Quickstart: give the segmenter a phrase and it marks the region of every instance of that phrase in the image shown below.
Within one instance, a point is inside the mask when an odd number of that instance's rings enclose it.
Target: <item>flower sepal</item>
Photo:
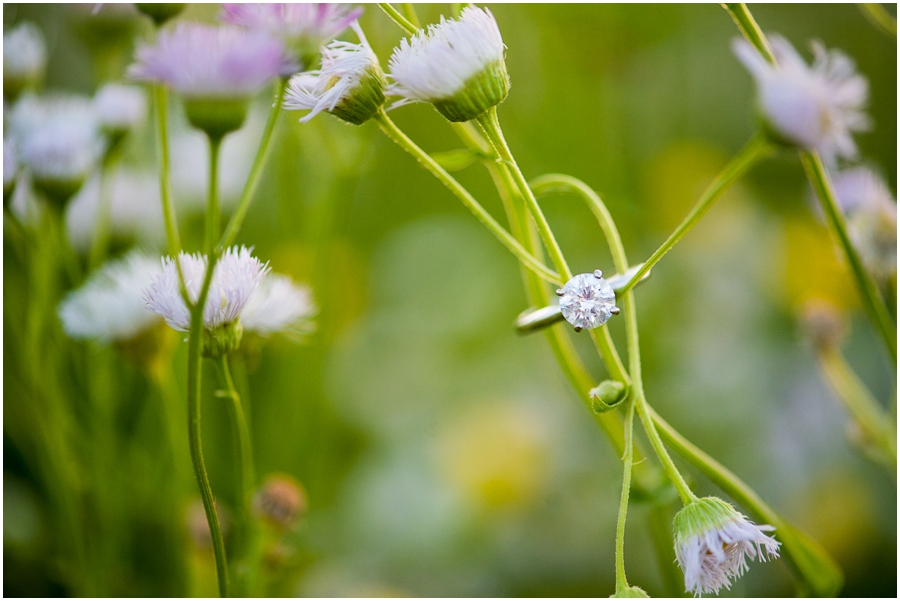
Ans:
[[[227,134],[240,129],[246,118],[249,105],[249,98],[232,99],[224,98],[186,98],[184,102],[185,112],[191,125],[203,131],[213,139],[220,140]]]
[[[135,6],[139,12],[151,18],[157,26],[160,26],[183,11],[186,6],[186,3],[135,3]]]
[[[212,329],[204,329],[201,342],[201,353],[203,357],[208,358],[217,359],[223,357],[239,348],[243,333],[243,327],[239,320],[235,320]]]
[[[446,99],[435,100],[433,104],[438,111],[451,122],[464,122],[475,118],[502,102],[507,97],[510,87],[510,82],[505,63],[502,59],[490,64],[466,81],[461,89],[451,97]]]
[[[604,413],[614,409],[625,401],[628,397],[630,391],[628,386],[620,382],[612,380],[606,380],[590,390],[589,395],[592,401],[591,405],[594,413]]]
[[[385,82],[383,74],[375,67],[370,67],[360,79],[357,85],[332,109],[328,111],[335,116],[351,124],[360,125],[371,119],[385,102],[384,90]]]
[[[615,594],[610,596],[610,598],[649,598],[649,596],[642,588],[635,586],[629,586],[615,592]]]

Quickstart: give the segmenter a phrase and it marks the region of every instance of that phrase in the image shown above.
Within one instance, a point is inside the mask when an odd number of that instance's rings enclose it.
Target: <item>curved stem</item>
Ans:
[[[200,406],[201,392],[201,338],[204,330],[203,317],[204,309],[218,255],[214,252],[208,259],[208,264],[202,288],[196,304],[191,309],[191,327],[189,335],[188,360],[188,432],[192,462],[210,530],[216,563],[220,597],[228,597],[229,583],[227,561],[220,523],[203,456],[201,437]]]
[[[747,40],[751,42],[765,59],[771,64],[775,64],[775,58],[772,49],[760,28],[744,3],[726,3],[722,5],[731,14],[732,18]]]
[[[226,387],[224,396],[230,397],[229,409],[233,428],[238,441],[238,445],[240,469],[240,494],[242,501],[242,511],[247,511],[252,497],[255,484],[255,476],[251,442],[251,437],[247,419],[239,395],[233,381],[226,356],[222,356],[217,363],[221,377]]]
[[[417,28],[389,3],[378,3],[379,8],[399,26],[410,35],[417,33]]]
[[[160,187],[160,193],[167,237],[168,251],[171,256],[176,257],[181,249],[181,245],[174,204],[172,199],[171,190],[170,171],[169,167],[170,161],[168,141],[167,116],[167,89],[162,85],[153,85],[153,95],[156,117],[156,126]]]
[[[500,158],[507,163],[510,168],[515,181],[532,213],[551,260],[565,282],[571,279],[572,275],[560,248],[544,215],[515,160],[506,142],[501,129],[495,105],[475,119],[488,139],[494,147]]]
[[[210,155],[209,166],[208,199],[206,213],[205,250],[207,254],[212,251],[218,238],[220,228],[221,216],[221,212],[218,195],[218,177],[219,151],[221,147],[222,138],[209,136],[209,155]]]
[[[835,234],[849,264],[866,311],[879,333],[889,352],[894,363],[897,363],[897,348],[896,327],[875,284],[862,263],[858,253],[850,240],[845,219],[837,201],[830,179],[818,154],[813,152],[801,152],[801,159],[803,166],[820,202],[830,227]]]
[[[410,3],[402,3],[401,5],[409,23],[413,25],[416,29],[421,29],[421,25],[419,21],[418,17],[415,11],[414,4]]]
[[[625,572],[624,559],[624,539],[631,482],[633,458],[633,437],[634,401],[629,404],[625,425],[625,442],[624,471],[616,533],[616,557],[615,561],[616,571],[616,593],[622,592],[629,587]]]
[[[741,151],[731,161],[709,187],[685,219],[670,236],[653,254],[643,265],[623,288],[623,292],[631,290],[657,262],[689,231],[694,227],[711,207],[715,201],[753,165],[770,151],[771,147],[762,135],[757,135],[749,141]]]
[[[254,195],[270,150],[272,135],[282,108],[282,103],[288,81],[286,78],[280,78],[277,84],[274,103],[270,109],[268,118],[258,150],[237,206],[228,223],[219,243],[220,248],[226,248],[232,244],[240,229]]]
[[[546,267],[543,263],[525,250],[518,241],[514,238],[481,206],[470,193],[429,156],[402,132],[390,119],[382,107],[374,118],[381,127],[385,134],[413,156],[440,181],[453,192],[474,215],[522,262],[545,280],[561,286],[560,275]]]

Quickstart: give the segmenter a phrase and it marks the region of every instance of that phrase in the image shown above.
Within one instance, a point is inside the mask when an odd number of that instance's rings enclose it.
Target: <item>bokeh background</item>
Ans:
[[[274,151],[239,240],[275,269],[311,285],[318,305],[317,331],[302,343],[272,337],[246,354],[242,382],[248,394],[258,474],[289,473],[307,488],[309,513],[268,558],[268,594],[295,596],[607,596],[614,591],[614,530],[621,479],[621,464],[564,378],[541,336],[518,337],[511,324],[526,304],[516,261],[443,187],[371,123],[353,128],[325,114],[304,125],[287,112],[277,126]],[[847,572],[846,596],[897,596],[896,478],[866,460],[848,439],[847,416],[824,382],[798,317],[806,298],[827,298],[844,312],[852,328],[844,352],[882,403],[895,406],[895,371],[878,343],[815,207],[797,155],[784,152],[755,167],[662,262],[637,294],[648,401],[674,426],[752,485],[769,503],[823,544]],[[503,5],[491,5],[503,33],[513,89],[499,111],[504,130],[526,176],[562,171],[582,179],[604,196],[633,263],[647,257],[680,221],[708,183],[755,131],[752,80],[729,50],[738,30],[720,5]],[[22,383],[21,342],[13,333],[25,302],[26,267],[4,239],[4,594],[8,596],[76,595],[86,590],[113,596],[215,594],[213,555],[191,541],[187,508],[196,495],[185,437],[175,462],[170,458],[161,395],[142,373],[112,348],[66,340],[59,327],[47,343],[57,358],[43,366],[61,405],[74,408],[74,426],[54,440],[39,437],[26,416],[37,407]],[[862,157],[897,190],[897,40],[875,29],[855,5],[767,5],[751,7],[763,30],[783,34],[809,58],[809,39],[847,51],[870,82],[873,131],[857,136]],[[50,46],[46,89],[92,94],[101,81],[122,80],[136,38],[150,38],[152,27],[129,7],[104,4],[93,18],[90,6],[3,4],[4,30],[26,19],[39,25]],[[112,202],[142,215],[131,239],[147,248],[163,248],[150,119],[129,141]],[[177,101],[172,103],[173,175],[183,235],[199,248],[206,159],[202,136],[189,131]],[[570,197],[552,197],[543,206],[575,273],[614,267],[590,211]],[[631,505],[625,560],[630,581],[655,596],[679,594],[677,575],[652,551],[647,507]],[[212,396],[213,370],[204,384],[204,444],[212,485],[226,514],[234,500],[231,437],[223,401]],[[221,184],[226,203],[236,200],[256,148],[270,97],[261,93],[247,127],[225,141]],[[461,148],[450,127],[429,105],[396,109],[391,117],[428,152]],[[756,565],[723,596],[791,596],[794,584],[783,561]],[[360,21],[384,66],[403,32],[372,4]],[[43,453],[49,444],[64,444],[77,504],[42,475]],[[486,171],[475,164],[456,175],[494,215],[503,213]],[[63,507],[74,507],[86,547],[84,564],[73,558],[68,534],[58,527]],[[92,202],[86,192],[70,209],[69,232],[73,247],[89,247],[91,219],[79,221],[75,204]],[[175,339],[171,376],[183,408],[187,345]],[[604,370],[587,336],[579,336],[577,346],[598,381]],[[191,5],[178,19],[214,22],[219,5]],[[449,5],[416,5],[423,23],[451,14]],[[717,493],[699,473],[679,462],[699,493]],[[611,330],[624,349],[623,324],[613,319]]]

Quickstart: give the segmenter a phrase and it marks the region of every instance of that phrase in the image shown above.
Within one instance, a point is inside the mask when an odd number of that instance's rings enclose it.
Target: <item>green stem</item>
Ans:
[[[170,167],[167,121],[167,89],[161,85],[153,85],[153,96],[155,107],[158,157],[159,165],[160,193],[167,236],[168,252],[172,257],[176,257],[181,249],[181,245],[174,205],[171,192]]]
[[[401,5],[403,12],[409,23],[418,29],[422,29],[414,7],[413,3],[401,3]]]
[[[754,164],[764,156],[772,148],[762,135],[757,135],[738,153],[707,189],[689,214],[670,236],[653,254],[643,265],[623,288],[622,292],[630,291],[644,276],[689,231],[695,226],[711,207],[716,200],[732,185]]]
[[[544,215],[515,160],[504,138],[497,114],[496,107],[492,107],[475,119],[502,160],[510,167],[514,179],[532,213],[551,260],[565,282],[572,278],[572,274],[565,260],[561,250]]]
[[[230,371],[227,356],[222,356],[218,362],[219,371],[226,388],[223,394],[230,399],[230,413],[233,427],[238,443],[240,470],[240,497],[242,501],[242,510],[246,512],[252,498],[255,485],[255,477],[250,432],[247,419],[242,405],[240,396],[234,384]]]
[[[760,28],[744,3],[726,3],[723,6],[731,15],[736,24],[742,33],[770,64],[775,64],[775,58],[772,49]]]
[[[400,130],[390,119],[382,107],[375,117],[385,134],[413,156],[440,181],[456,195],[463,203],[498,239],[505,246],[522,262],[545,280],[558,285],[562,284],[559,274],[551,270],[522,247],[520,243],[507,232],[475,199],[470,193]]]
[[[777,535],[783,544],[782,550],[791,567],[809,588],[806,592],[812,596],[823,597],[834,597],[842,586],[843,578],[840,568],[828,554],[813,540],[789,524],[758,496],[756,492],[734,474],[681,435],[650,408],[649,414],[665,441],[682,457],[697,468],[715,484],[747,510],[760,522],[770,524],[776,528]]]
[[[219,151],[221,147],[222,138],[209,136],[209,168],[208,199],[206,213],[205,252],[209,255],[214,248],[220,232],[221,214],[218,195],[218,175]]]
[[[226,248],[232,244],[241,227],[257,187],[270,150],[272,135],[282,108],[282,103],[288,81],[284,78],[280,78],[277,84],[274,103],[271,108],[258,150],[237,206],[229,221],[219,244],[220,248]]]
[[[379,8],[399,26],[410,35],[414,35],[417,31],[417,28],[389,3],[378,3]]]
[[[898,362],[897,350],[896,327],[881,297],[875,284],[866,270],[849,236],[845,219],[839,206],[830,180],[821,159],[817,153],[804,151],[800,155],[804,168],[820,202],[830,227],[835,234],[849,264],[865,309],[884,342],[894,363]]]
[[[897,36],[897,23],[896,18],[891,15],[881,4],[875,3],[861,3],[858,6],[868,20],[886,33],[896,38]]]
[[[616,572],[616,593],[624,592],[629,586],[626,577],[624,561],[624,543],[625,529],[631,482],[633,458],[633,435],[634,401],[629,403],[625,427],[625,442],[624,471],[616,533],[616,556],[615,560]]]
[[[864,433],[866,442],[871,443],[891,468],[892,474],[896,475],[897,458],[896,443],[897,433],[891,419],[881,408],[877,401],[847,363],[837,348],[827,347],[819,350],[818,357],[822,369],[835,392]]]
[[[204,330],[203,313],[218,255],[213,252],[208,258],[208,264],[202,288],[196,304],[191,308],[191,327],[189,335],[188,360],[188,429],[191,457],[197,482],[200,492],[210,530],[216,563],[220,597],[227,597],[229,592],[229,578],[223,537],[215,503],[204,461],[201,440],[200,406],[202,377],[201,368],[201,340]]]

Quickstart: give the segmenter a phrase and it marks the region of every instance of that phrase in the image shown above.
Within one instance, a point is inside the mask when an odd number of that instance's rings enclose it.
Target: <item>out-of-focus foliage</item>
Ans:
[[[287,473],[305,486],[310,508],[292,532],[267,531],[263,580],[270,595],[341,596],[605,596],[612,593],[615,518],[621,482],[620,463],[561,374],[542,337],[517,337],[511,324],[526,305],[516,262],[442,186],[370,123],[354,128],[324,114],[303,125],[291,112],[281,116],[270,161],[239,239],[275,270],[311,284],[319,311],[316,333],[300,345],[276,338],[243,353],[236,379],[249,404],[258,475]],[[797,318],[806,299],[824,297],[846,312],[852,325],[845,355],[878,397],[896,402],[891,371],[810,195],[797,155],[786,152],[762,163],[725,196],[638,290],[646,394],[659,413],[825,546],[847,573],[846,596],[896,596],[896,483],[863,458],[846,436],[846,416],[823,381]],[[32,366],[19,336],[30,274],[4,235],[4,594],[10,597],[79,594],[126,596],[216,594],[212,551],[195,543],[197,490],[190,471],[185,423],[167,424],[164,402],[183,415],[186,344],[173,335],[174,355],[161,387],[112,348],[71,341],[54,325],[40,370],[49,396],[73,409],[77,424],[68,432],[48,431],[24,381]],[[526,176],[566,171],[600,191],[618,224],[631,260],[647,257],[679,222],[715,174],[755,131],[752,81],[729,50],[738,30],[720,5],[492,5],[503,35],[512,87],[500,110],[505,132]],[[752,8],[763,29],[781,33],[805,52],[810,38],[847,51],[870,82],[873,131],[856,137],[863,156],[897,190],[897,41],[878,30],[852,5],[764,5]],[[42,28],[49,47],[46,89],[93,93],[101,81],[120,80],[133,53],[132,36],[148,38],[153,28],[135,14],[116,22],[121,6],[103,5],[93,18],[88,7],[4,4],[4,29],[28,19]],[[200,247],[206,154],[172,101],[175,193],[188,249]],[[608,250],[589,211],[570,199],[553,197],[543,205],[575,272],[613,269]],[[204,443],[212,487],[225,514],[235,505],[231,432],[209,368],[203,403]],[[655,596],[680,594],[660,574],[643,505],[634,505],[625,548],[630,581]],[[265,92],[243,132],[226,139],[221,172],[225,207],[239,195],[271,97]],[[392,118],[427,151],[450,151],[462,145],[431,106],[413,105],[392,111]],[[778,561],[754,566],[725,596],[792,595],[790,572]],[[383,66],[403,32],[372,4],[360,21]],[[149,121],[127,141],[123,159],[129,169],[155,171],[154,133]],[[503,210],[486,173],[476,163],[457,176],[497,216]],[[55,446],[64,450],[71,482],[47,482],[41,476]],[[87,546],[79,551],[58,525],[60,507],[70,507]],[[577,345],[598,382],[606,376],[585,334]],[[218,6],[192,5],[176,19],[214,21]],[[449,5],[418,5],[422,23],[450,14]],[[685,468],[698,495],[716,491],[699,473]],[[90,573],[72,573],[83,552]],[[77,491],[75,499],[58,499],[58,488]],[[613,337],[624,339],[623,325],[612,320]]]

